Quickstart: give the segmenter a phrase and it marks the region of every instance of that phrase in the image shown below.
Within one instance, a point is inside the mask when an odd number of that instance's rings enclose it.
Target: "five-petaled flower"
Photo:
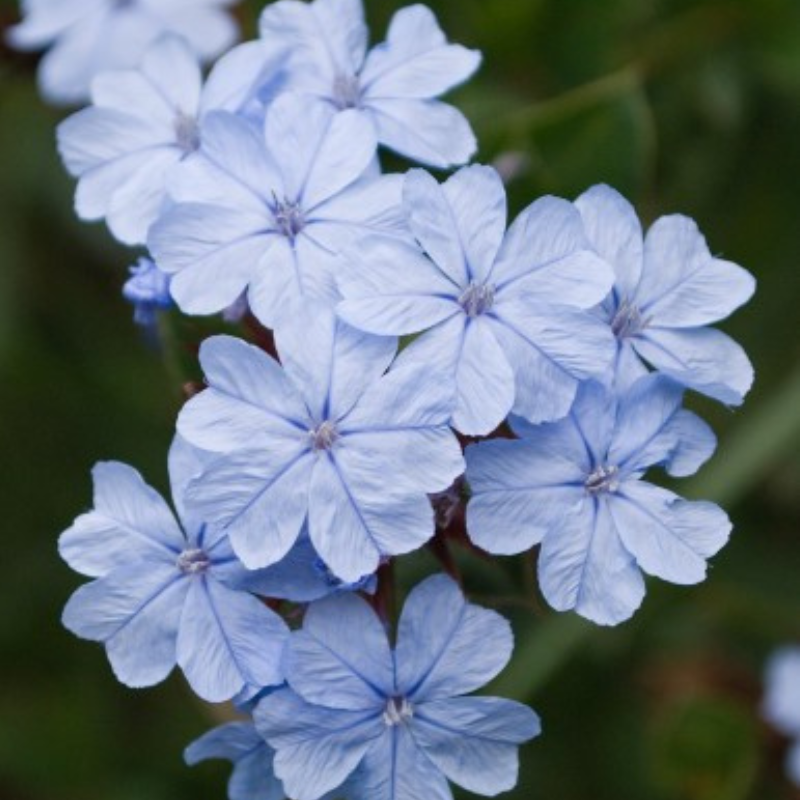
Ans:
[[[441,575],[429,578],[410,593],[400,618],[396,648],[391,650],[383,624],[365,601],[353,595],[340,596],[311,605],[301,631],[293,634],[287,647],[286,668],[289,687],[266,696],[253,710],[258,731],[276,751],[274,768],[288,795],[299,800],[315,800],[344,783],[342,793],[353,800],[452,800],[448,779],[473,792],[491,796],[513,787],[518,775],[518,746],[541,732],[537,714],[517,702],[493,697],[463,697],[493,679],[508,663],[514,644],[509,624],[496,613],[467,603],[453,580]]]

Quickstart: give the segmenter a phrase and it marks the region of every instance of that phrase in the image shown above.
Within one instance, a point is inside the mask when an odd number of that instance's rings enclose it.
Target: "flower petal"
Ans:
[[[611,187],[601,184],[593,187],[582,194],[575,202],[583,220],[585,231],[592,246],[602,258],[612,266],[616,275],[615,292],[619,297],[632,298],[638,285],[642,270],[644,248],[642,227],[633,207],[624,197]]]
[[[361,76],[362,88],[366,99],[399,97],[414,98],[434,98],[468,79],[477,69],[481,61],[481,54],[458,45],[449,45],[432,11],[424,5],[414,5],[398,10],[390,21],[386,42],[373,49],[367,57]]]
[[[245,592],[234,591],[217,582],[212,576],[192,579],[181,619],[177,643],[177,660],[196,694],[208,702],[221,702],[231,698],[248,685],[263,687],[282,683],[284,678],[281,661],[289,631],[282,619],[259,600]]]
[[[644,317],[652,317],[655,324],[679,328],[690,328],[715,322],[724,318],[749,300],[755,290],[755,282],[751,274],[733,263],[712,257],[705,240],[694,221],[679,214],[660,218],[649,230],[645,240],[645,260],[641,281],[636,294],[636,300]]]
[[[466,163],[477,150],[477,141],[470,125],[465,116],[457,108],[435,100],[403,99],[372,99],[366,109],[376,128],[379,142],[385,146],[412,161],[444,169]]]
[[[412,724],[412,736],[425,754],[450,780],[469,791],[486,796],[492,796],[515,787],[518,777],[518,746],[541,733],[541,726],[537,716],[529,707],[513,701],[492,697],[459,697],[418,705]]]
[[[59,539],[59,554],[76,571],[91,577],[105,576],[114,569],[142,557],[154,557],[169,562],[178,556],[184,545],[185,538],[167,504],[157,492],[147,485],[136,470],[120,462],[100,462],[93,468],[94,492],[94,507],[92,511],[77,518],[75,522]]]
[[[395,653],[398,691],[413,703],[452,697],[479,689],[500,673],[510,659],[513,648],[513,635],[507,621],[495,612],[469,604],[453,580],[443,575],[435,575],[415,587],[407,598],[400,619]]]
[[[633,557],[622,544],[619,532],[605,502],[586,497],[578,509],[563,520],[561,525],[544,538],[539,559],[539,580],[543,594],[552,607],[560,611],[571,610],[600,625],[615,625],[630,618],[640,605],[645,595],[644,581]]]
[[[712,503],[686,501],[667,491],[641,481],[625,483],[623,489],[609,506],[622,542],[645,572],[673,583],[687,585],[702,582],[706,575],[706,559],[712,556],[727,542],[732,526],[724,511]]]
[[[366,710],[380,708],[394,692],[394,662],[385,630],[374,610],[362,599],[354,595],[341,595],[311,604],[305,616],[302,630],[293,634],[287,650],[286,673],[289,686],[307,702],[345,710]]]
[[[346,711],[307,704],[289,688],[269,695],[260,702],[254,712],[255,723],[260,733],[277,752],[274,763],[275,772],[284,784],[286,793],[297,800],[317,800],[325,793],[339,787],[358,765],[374,741],[384,733],[385,726],[376,712]]]

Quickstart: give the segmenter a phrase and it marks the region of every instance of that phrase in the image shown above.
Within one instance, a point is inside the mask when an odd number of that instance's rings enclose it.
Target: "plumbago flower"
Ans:
[[[656,221],[645,237],[634,209],[618,192],[601,184],[590,189],[576,201],[592,246],[614,269],[617,278],[613,290],[599,310],[617,338],[617,373],[623,387],[647,372],[646,363],[684,385],[730,405],[740,405],[753,382],[753,369],[743,349],[725,334],[706,326],[723,319],[751,298],[756,284],[750,273],[733,263],[712,256],[694,221],[681,215],[665,216]]]
[[[434,533],[433,511],[426,494],[446,489],[464,469],[463,458],[457,440],[446,424],[451,407],[450,388],[425,369],[393,370],[383,375],[395,355],[396,340],[362,334],[335,320],[332,314],[314,306],[296,309],[275,337],[283,368],[264,352],[233,337],[219,336],[205,341],[199,354],[209,388],[185,404],[178,421],[179,432],[199,447],[222,453],[189,485],[188,495],[209,521],[224,526],[237,554],[250,569],[279,563],[306,525],[312,544],[335,577],[352,583],[375,571],[382,557],[408,552],[424,544]]]
[[[284,95],[271,106],[262,135],[250,122],[229,114],[210,114],[204,127],[201,151],[204,156],[183,168],[169,191],[177,204],[153,226],[148,243],[161,268],[174,274],[171,291],[181,310],[191,314],[217,313],[235,301],[245,289],[254,314],[268,327],[275,327],[294,300],[302,296],[332,302],[337,298],[334,276],[337,252],[367,231],[403,232],[403,221],[399,211],[401,182],[399,176],[372,177],[370,173],[376,147],[374,133],[354,112],[335,115],[297,95]]]
[[[367,52],[368,33],[361,0],[316,0],[312,3],[283,0],[268,6],[261,15],[261,44],[266,54],[281,43],[289,44],[291,57],[279,80],[264,70],[258,56],[258,45],[252,42],[232,50],[242,62],[240,77],[249,79],[251,97],[260,98],[263,107],[282,91],[297,91],[305,96],[307,104],[318,103],[337,111],[352,110],[371,126],[381,144],[414,161],[443,168],[466,163],[476,150],[476,140],[468,122],[459,110],[436,99],[472,76],[481,62],[480,53],[448,42],[431,10],[421,4],[400,9],[391,21],[386,41]]]
[[[184,754],[185,762],[191,766],[209,759],[224,759],[233,762],[233,769],[228,784],[228,800],[284,800],[285,796],[281,782],[275,777],[273,767],[274,751],[259,734],[252,722],[232,722],[212,729],[187,747]]]
[[[122,294],[124,298],[134,306],[134,321],[139,325],[147,327],[155,324],[158,311],[169,308],[174,305],[169,290],[169,276],[161,271],[152,260],[145,258],[140,258],[136,264],[129,269],[130,277],[123,286]]]
[[[196,158],[206,114],[212,109],[229,108],[229,77],[215,70],[204,87],[199,63],[188,43],[180,37],[170,35],[161,38],[147,50],[136,69],[102,72],[92,83],[92,106],[69,117],[58,128],[59,151],[69,172],[79,179],[76,195],[76,210],[80,218],[87,221],[105,219],[113,235],[121,242],[131,245],[144,243],[149,227],[163,208],[168,186],[177,167]]]
[[[644,376],[620,396],[594,382],[582,386],[568,419],[536,427],[517,420],[514,427],[522,439],[481,443],[467,448],[467,480],[473,492],[467,508],[467,528],[473,543],[494,554],[515,554],[540,543],[539,580],[543,594],[556,610],[574,610],[599,624],[612,625],[629,618],[640,604],[646,591],[641,571],[676,584],[692,584],[704,580],[707,560],[726,543],[732,525],[723,511],[712,503],[685,501],[673,493],[641,480],[647,469],[660,464],[673,476],[691,475],[714,453],[715,435],[697,416],[681,408],[682,388],[661,375]]]
[[[782,648],[770,658],[766,672],[766,690],[762,708],[764,717],[780,731],[795,740],[787,755],[786,768],[790,779],[800,786],[800,646]]]
[[[614,341],[607,325],[586,311],[605,297],[613,282],[612,270],[591,251],[578,214],[570,202],[545,196],[526,209],[506,233],[506,195],[498,174],[487,166],[464,167],[442,186],[421,169],[409,172],[404,185],[404,207],[412,231],[424,253],[411,243],[372,236],[350,250],[340,271],[340,288],[344,298],[336,312],[351,325],[376,334],[408,334],[424,331],[402,354],[401,363],[423,363],[457,388],[453,425],[465,434],[488,434],[513,410],[533,422],[557,419],[568,413],[580,381],[603,373],[614,355]]]
[[[237,25],[225,9],[237,0],[21,0],[25,20],[7,32],[10,45],[23,50],[38,50],[53,45],[41,62],[38,75],[41,92],[47,100],[55,103],[74,104],[88,100],[92,81],[99,74],[108,70],[132,68],[137,65],[148,46],[165,33],[174,33],[186,38],[195,54],[205,61],[214,58],[231,46],[238,37]]]
[[[346,781],[341,793],[354,800],[452,800],[448,779],[473,792],[491,796],[513,787],[517,779],[519,745],[538,735],[541,726],[535,713],[519,703],[494,697],[462,697],[492,680],[510,660],[514,640],[508,623],[496,613],[468,604],[453,581],[444,576],[433,576],[414,589],[408,597],[399,624],[397,646],[392,652],[382,622],[363,600],[351,594],[322,601],[309,607],[302,630],[292,635],[286,653],[287,687],[265,697],[254,709],[255,726],[276,752],[274,768],[288,795],[299,800],[316,800]]]
[[[281,656],[289,629],[279,616],[237,585],[252,579],[236,559],[224,534],[205,525],[185,499],[186,486],[199,467],[199,454],[178,438],[170,452],[170,471],[175,502],[185,533],[181,530],[167,504],[131,467],[115,462],[100,463],[94,468],[95,506],[60,537],[60,553],[73,569],[96,580],[78,589],[67,604],[63,618],[65,626],[80,637],[104,643],[115,674],[126,686],[143,687],[159,683],[178,663],[196,694],[212,703],[229,699],[248,686],[267,686],[282,683]]]

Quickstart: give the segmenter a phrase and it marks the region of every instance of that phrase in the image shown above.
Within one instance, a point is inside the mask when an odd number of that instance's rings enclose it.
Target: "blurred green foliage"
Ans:
[[[757,384],[744,408],[736,413],[695,401],[720,434],[721,447],[713,462],[681,491],[725,503],[736,524],[735,534],[702,587],[684,588],[652,584],[644,608],[632,622],[610,631],[543,610],[532,593],[529,569],[460,555],[469,588],[513,617],[518,653],[496,689],[533,704],[543,717],[545,735],[524,750],[520,787],[508,797],[556,800],[781,800],[797,798],[781,775],[782,741],[759,720],[760,675],[765,656],[777,644],[800,637],[800,236],[800,2],[785,0],[431,0],[452,38],[483,50],[486,59],[478,77],[453,97],[473,119],[482,143],[481,158],[516,170],[510,189],[514,211],[547,191],[571,197],[596,181],[610,182],[636,202],[645,219],[678,210],[697,218],[713,249],[750,268],[760,280],[757,298],[724,327],[745,345],[757,367]],[[102,227],[81,225],[72,214],[72,188],[55,155],[54,130],[60,114],[41,105],[32,82],[36,59],[2,50],[0,60],[0,482],[5,569],[0,587],[0,799],[21,800],[191,800],[224,797],[225,765],[184,769],[179,756],[184,745],[225,711],[201,707],[177,677],[157,689],[137,693],[115,684],[101,649],[74,639],[59,626],[60,607],[79,581],[56,557],[55,537],[90,501],[89,467],[100,458],[117,458],[135,464],[159,487],[166,484],[165,455],[181,395],[160,354],[134,327],[118,291],[131,255],[113,244]],[[366,1],[376,35],[398,5],[394,0]],[[403,586],[435,565],[422,554],[402,564]],[[241,17],[252,35],[260,3],[244,2]],[[15,2],[0,0],[1,24],[15,21]]]

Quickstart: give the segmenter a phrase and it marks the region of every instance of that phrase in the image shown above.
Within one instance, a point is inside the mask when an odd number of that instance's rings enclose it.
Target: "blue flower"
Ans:
[[[309,4],[285,0],[267,6],[261,17],[261,37],[265,58],[280,44],[288,45],[292,56],[280,77],[258,68],[253,43],[234,49],[233,53],[249,48],[241,75],[248,75],[256,87],[249,92],[267,106],[276,95],[288,90],[304,94],[307,104],[321,104],[336,111],[352,110],[369,124],[381,144],[414,161],[443,168],[465,163],[476,151],[476,139],[467,120],[457,109],[436,99],[471,76],[481,63],[480,53],[448,42],[431,9],[419,4],[400,9],[391,20],[386,41],[367,52],[368,34],[361,0],[317,0]]]
[[[225,107],[228,98],[225,80],[211,78],[204,89],[199,62],[186,41],[168,34],[160,39],[147,50],[138,69],[104,72],[94,80],[92,91],[93,105],[69,117],[58,127],[58,146],[67,169],[78,181],[75,204],[78,215],[85,220],[105,219],[112,233],[119,241],[130,245],[144,243],[149,228],[164,206],[167,188],[178,166],[196,158],[201,139],[204,118],[211,109]]]
[[[208,759],[224,759],[233,762],[233,770],[228,783],[228,800],[284,800],[285,796],[281,782],[275,777],[273,769],[274,751],[258,733],[252,722],[233,722],[214,728],[188,746],[184,754],[185,762],[191,766]]]
[[[160,309],[170,308],[173,304],[169,290],[170,276],[160,270],[152,260],[142,257],[130,270],[131,277],[125,283],[122,290],[124,298],[134,305],[134,320],[138,325],[149,326],[154,324],[156,317],[156,312]]]
[[[586,310],[604,299],[614,281],[611,269],[592,253],[578,214],[570,202],[552,197],[541,198],[523,212],[506,234],[506,195],[498,174],[490,167],[474,166],[461,169],[442,186],[423,170],[410,171],[404,185],[404,202],[411,229],[426,255],[411,243],[372,236],[348,252],[349,266],[341,271],[340,286],[345,299],[336,309],[342,318],[357,328],[377,334],[407,334],[426,331],[403,352],[402,361],[425,364],[457,389],[453,425],[465,434],[486,434],[500,424],[512,409],[533,422],[557,419],[567,415],[580,381],[603,373],[614,355],[614,340],[607,326]]]
[[[289,687],[269,695],[257,705],[253,715],[259,732],[276,751],[274,768],[288,795],[299,800],[315,800],[345,782],[342,793],[352,800],[452,800],[448,779],[473,792],[491,796],[512,788],[517,780],[518,746],[541,732],[536,713],[516,702],[492,697],[462,697],[492,680],[508,662],[514,645],[509,624],[496,613],[468,604],[455,584],[445,576],[433,576],[414,589],[408,597],[399,624],[397,646],[393,653],[379,618],[362,599],[350,594],[311,605],[301,631],[293,634],[285,654]]]
[[[623,387],[647,372],[646,363],[684,385],[730,405],[739,405],[753,382],[753,369],[743,349],[726,335],[707,326],[725,318],[752,296],[756,283],[748,272],[731,262],[712,256],[704,238],[692,220],[680,215],[664,216],[654,223],[644,239],[641,226],[631,205],[613,189],[602,185],[589,189],[576,202],[592,244],[601,256],[615,269],[616,281],[613,291],[602,305],[601,315],[612,328],[618,342],[617,373]]]
[[[791,779],[800,787],[800,646],[782,648],[771,657],[766,670],[765,693],[762,710],[765,718],[781,732],[795,741],[787,754],[786,769]]]
[[[183,167],[170,190],[177,204],[152,227],[149,245],[162,269],[175,274],[171,290],[178,305],[189,314],[209,314],[231,305],[247,287],[250,307],[262,323],[274,328],[290,302],[302,295],[331,302],[337,298],[334,276],[337,252],[367,231],[402,231],[403,220],[399,212],[401,177],[370,177],[376,142],[371,129],[353,112],[334,115],[320,106],[310,106],[304,98],[289,94],[282,97],[271,106],[263,135],[247,120],[225,113],[210,114],[203,130],[202,157]]]
[[[137,65],[147,47],[165,33],[174,33],[187,38],[194,53],[204,60],[210,60],[231,46],[239,35],[233,17],[223,9],[236,0],[158,0],[157,4],[149,0],[93,0],[23,0],[24,21],[7,32],[10,45],[23,50],[38,50],[53,45],[41,62],[38,77],[41,91],[45,98],[54,103],[74,104],[88,100],[92,81],[99,74],[108,70],[132,68]],[[169,86],[164,76],[176,77],[170,72],[162,74],[161,87]]]
[[[234,588],[248,576],[236,559],[225,536],[204,524],[185,500],[186,486],[202,462],[199,454],[178,438],[169,455],[174,498],[186,534],[181,530],[166,502],[131,467],[115,462],[99,463],[94,469],[94,510],[79,517],[59,541],[61,555],[75,571],[97,579],[79,588],[67,604],[63,617],[64,625],[79,637],[104,643],[115,674],[125,685],[140,687],[158,684],[178,663],[197,695],[212,702],[229,699],[246,687],[275,685],[283,681],[280,662],[288,631],[285,623],[256,597]]]
[[[350,584],[375,571],[382,557],[412,551],[426,542],[434,532],[433,511],[426,493],[444,490],[464,469],[459,444],[447,425],[451,401],[449,386],[425,369],[397,369],[383,375],[395,355],[396,340],[362,334],[339,322],[322,308],[307,305],[292,311],[291,318],[275,335],[283,367],[259,349],[233,337],[217,336],[203,342],[200,358],[209,388],[188,402],[179,416],[178,430],[197,446],[221,453],[189,487],[189,496],[209,521],[224,526],[238,555],[252,570],[279,562],[289,551],[306,525],[315,550],[337,577]]]
[[[723,511],[711,502],[687,502],[673,493],[641,480],[648,467],[662,464],[671,476],[691,475],[715,451],[715,435],[697,416],[681,408],[682,389],[664,376],[654,375],[641,378],[621,398],[594,381],[583,385],[568,419],[535,427],[518,420],[514,426],[523,439],[486,442],[467,448],[467,480],[473,493],[467,508],[467,528],[472,541],[492,554],[516,554],[540,543],[539,580],[543,595],[556,610],[573,610],[600,624],[615,624],[631,617],[646,593],[641,571],[676,584],[695,584],[705,579],[706,561],[726,543],[732,525]]]

